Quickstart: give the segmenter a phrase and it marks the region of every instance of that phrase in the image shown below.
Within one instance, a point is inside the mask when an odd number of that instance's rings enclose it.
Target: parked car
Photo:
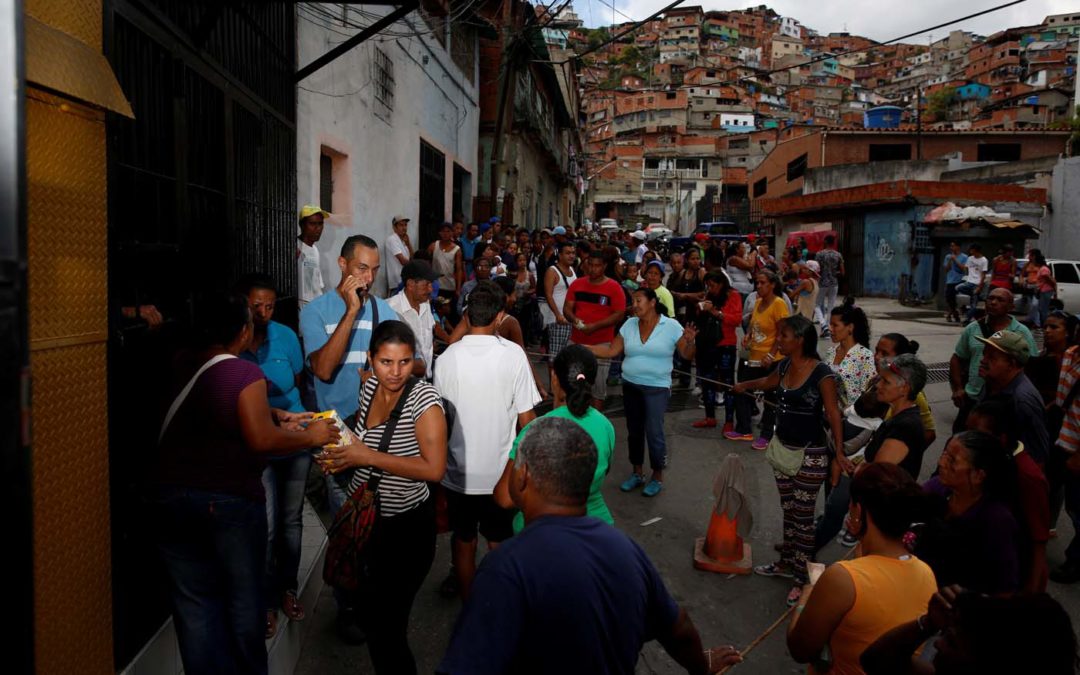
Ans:
[[[1066,311],[1076,314],[1080,312],[1080,261],[1056,259],[1048,259],[1046,263],[1057,283],[1057,298],[1063,302]],[[1027,315],[1030,309],[1031,298],[1026,297],[1021,293],[1014,293],[1014,314]],[[1027,259],[1018,259],[1017,265],[1018,275],[1018,283],[1023,277],[1022,269],[1027,264]],[[959,306],[966,306],[970,299],[967,295],[957,295]]]
[[[602,218],[599,222],[599,228],[602,233],[609,233],[619,230],[617,219],[607,218]]]
[[[692,235],[672,238],[669,243],[671,250],[679,251],[684,249],[693,242],[696,235],[703,233],[707,234],[714,240],[738,240],[746,238],[746,234],[741,234],[737,224],[725,221],[699,224]]]

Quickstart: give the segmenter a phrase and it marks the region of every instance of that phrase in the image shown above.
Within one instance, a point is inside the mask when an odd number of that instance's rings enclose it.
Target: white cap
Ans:
[[[646,232],[639,230],[632,232],[631,235],[632,237],[639,240],[645,240],[647,237]]]

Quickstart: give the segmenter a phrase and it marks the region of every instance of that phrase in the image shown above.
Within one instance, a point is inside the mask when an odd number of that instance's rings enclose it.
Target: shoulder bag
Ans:
[[[238,358],[230,353],[222,353],[211,358],[199,368],[184,388],[175,399],[167,412],[160,430],[158,442],[160,443],[164,435],[172,420],[202,374],[214,365],[225,360]]]
[[[384,471],[372,468],[369,479],[357,486],[338,511],[328,532],[328,543],[323,572],[324,581],[334,587],[346,591],[356,591],[362,574],[363,549],[371,534],[379,509],[378,488]],[[405,385],[397,403],[387,419],[377,452],[388,452],[397,425],[413,387],[417,384],[417,378],[411,376]]]

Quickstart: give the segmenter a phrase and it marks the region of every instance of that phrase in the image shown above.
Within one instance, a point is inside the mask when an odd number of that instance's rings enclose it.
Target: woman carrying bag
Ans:
[[[785,358],[773,372],[761,379],[738,383],[733,390],[737,393],[757,390],[776,391],[776,431],[766,450],[766,457],[772,466],[780,495],[784,521],[781,560],[754,568],[759,575],[793,578],[795,583],[787,597],[788,605],[799,602],[803,587],[808,581],[806,564],[814,554],[814,515],[818,490],[828,475],[829,457],[822,420],[826,420],[836,447],[843,447],[843,434],[836,377],[831,368],[820,360],[817,353],[817,330],[814,323],[799,315],[779,320],[777,340],[780,354]]]
[[[334,474],[351,469],[349,501],[340,510],[331,529],[324,577],[328,582],[356,594],[359,622],[365,633],[375,673],[416,673],[416,664],[406,637],[414,597],[431,567],[435,549],[435,514],[427,483],[441,481],[446,467],[447,427],[441,397],[433,386],[411,376],[417,340],[409,327],[401,321],[383,321],[375,329],[370,339],[369,358],[373,374],[362,386],[354,433],[357,439],[347,445],[327,449],[317,457],[324,471]]]

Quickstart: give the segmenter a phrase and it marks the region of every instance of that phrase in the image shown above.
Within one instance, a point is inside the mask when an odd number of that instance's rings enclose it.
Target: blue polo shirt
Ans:
[[[965,273],[959,266],[967,263],[968,255],[959,252],[953,259],[946,272],[946,284],[960,284],[964,279]]]
[[[256,364],[261,368],[268,382],[269,403],[271,407],[294,412],[303,412],[299,390],[296,386],[296,376],[303,371],[304,361],[299,341],[292,329],[275,321],[268,322],[266,338],[255,353],[247,350],[240,353],[241,358]]]
[[[359,396],[361,381],[359,371],[366,368],[369,343],[373,327],[374,309],[377,305],[378,321],[395,320],[399,317],[384,299],[369,296],[353,326],[342,362],[334,371],[328,383],[315,376],[315,391],[318,404],[321,410],[335,409],[343,419],[356,412],[359,406]],[[314,352],[325,346],[346,311],[346,304],[335,287],[310,302],[303,308],[300,318],[300,325],[306,360]]]

